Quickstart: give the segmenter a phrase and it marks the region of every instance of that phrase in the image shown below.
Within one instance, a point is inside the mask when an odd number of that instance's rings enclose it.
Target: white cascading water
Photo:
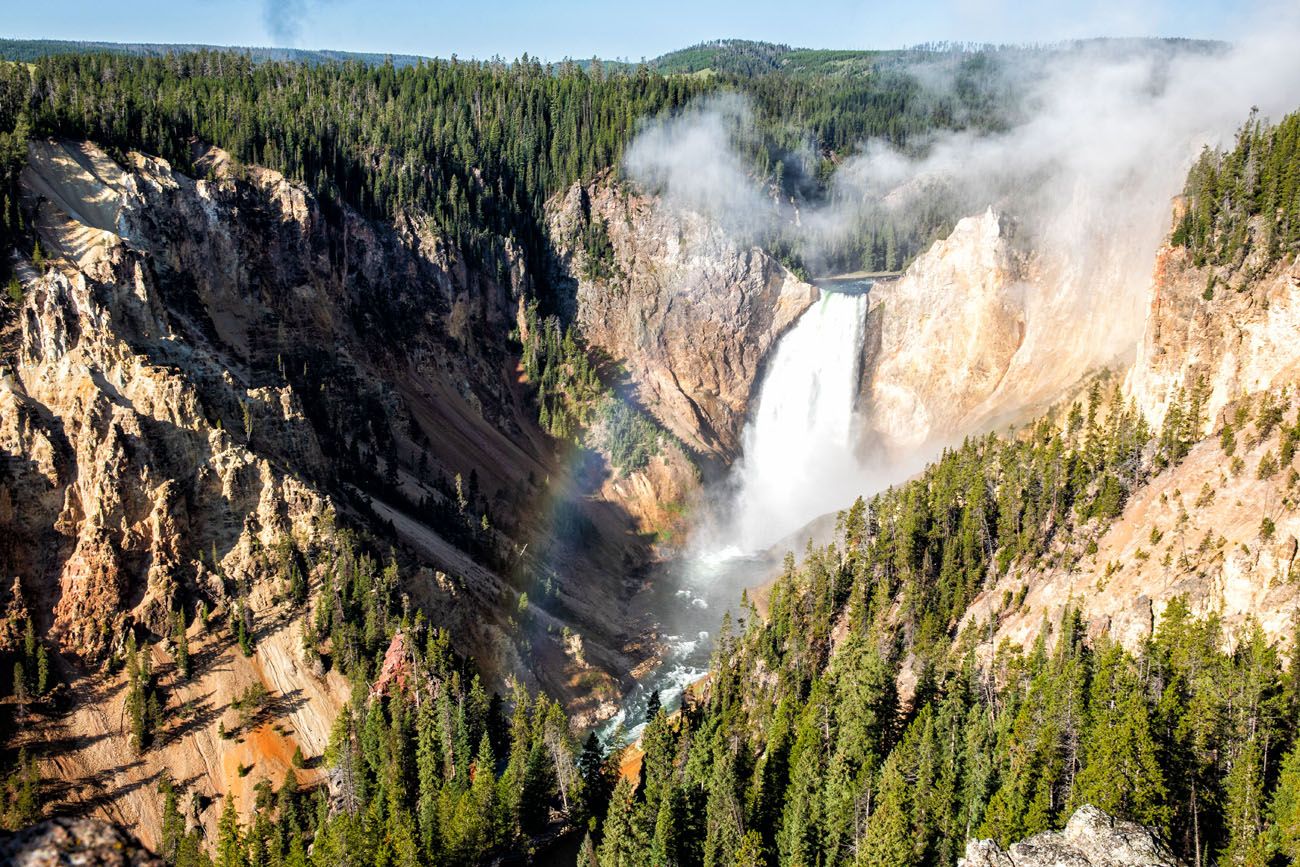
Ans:
[[[768,363],[755,410],[743,436],[744,454],[731,479],[734,494],[712,540],[714,550],[685,556],[674,565],[678,580],[662,582],[674,591],[674,599],[664,601],[664,623],[672,630],[661,665],[630,692],[619,712],[599,729],[599,737],[626,742],[638,737],[644,725],[645,702],[650,692],[657,692],[665,709],[677,707],[684,689],[707,673],[712,635],[722,612],[736,603],[741,587],[752,585],[759,574],[776,566],[760,552],[819,516],[843,508],[863,491],[854,445],[854,416],[868,303],[866,293],[826,292],[780,340]]]
[[[823,514],[843,508],[861,492],[854,445],[855,403],[858,392],[868,299],[866,294],[823,291],[821,299],[807,310],[779,342],[768,365],[761,387],[756,411],[745,429],[742,460],[735,472],[735,493],[726,540],[729,554],[760,551]]]

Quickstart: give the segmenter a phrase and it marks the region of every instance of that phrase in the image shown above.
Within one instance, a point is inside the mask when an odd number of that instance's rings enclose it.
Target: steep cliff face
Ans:
[[[1025,256],[1012,248],[1008,221],[990,209],[981,216],[962,219],[947,238],[939,241],[912,263],[900,279],[873,286],[860,399],[866,426],[864,445],[889,451],[915,449],[927,443],[946,440],[986,422],[986,404],[999,388],[1025,338],[1024,281],[1028,267]]]
[[[928,454],[969,434],[1015,424],[1039,414],[1073,390],[1093,371],[1130,362],[1140,334],[1145,284],[1130,273],[1135,262],[1144,261],[1127,238],[1093,237],[1077,243],[1095,245],[1095,249],[1063,249],[1060,243],[1020,228],[1015,220],[992,209],[959,221],[950,235],[919,256],[898,279],[873,286],[860,406],[865,420],[863,446],[897,456]]]
[[[1295,423],[1300,365],[1300,274],[1294,261],[1265,269],[1250,258],[1232,268],[1197,268],[1182,247],[1161,248],[1150,284],[1146,328],[1135,359],[1124,377],[1124,390],[1154,430],[1160,429],[1174,406],[1185,420],[1191,448],[1184,460],[1156,474],[1129,499],[1117,520],[1085,529],[1084,536],[1063,543],[1053,566],[1011,570],[971,606],[964,623],[993,624],[991,647],[1004,638],[1028,646],[1046,621],[1054,621],[1067,606],[1077,606],[1095,631],[1106,630],[1132,648],[1150,634],[1171,598],[1183,595],[1197,615],[1218,615],[1230,631],[1257,622],[1270,638],[1285,642],[1293,638],[1295,612],[1300,609],[1300,584],[1295,567],[1300,520],[1294,507],[1297,481],[1285,428]],[[1007,610],[1004,600],[1021,595],[1024,601]]]
[[[549,230],[557,252],[557,268],[573,282],[574,316],[585,339],[626,371],[637,400],[690,448],[727,463],[738,454],[741,432],[764,358],[777,339],[817,297],[818,289],[799,280],[763,250],[737,242],[715,224],[698,214],[673,212],[651,197],[635,193],[606,176],[588,185],[576,185],[550,204]]]
[[[275,552],[289,545],[304,556],[311,595],[320,588],[337,527],[347,524],[397,556],[410,578],[402,590],[497,677],[515,676],[565,699],[579,724],[611,712],[619,690],[611,674],[629,671],[655,651],[627,606],[641,585],[637,566],[649,553],[638,531],[647,518],[620,505],[638,494],[610,488],[608,473],[566,464],[537,427],[507,338],[529,278],[508,242],[491,279],[472,269],[418,218],[402,217],[389,226],[322,202],[276,173],[232,164],[219,150],[196,150],[203,181],[188,178],[161,161],[133,153],[122,167],[92,145],[53,141],[35,143],[23,182],[48,268],[17,262],[23,293],[0,327],[0,576],[4,577],[6,624],[28,613],[64,656],[58,664],[74,686],[59,722],[29,736],[71,803],[93,803],[156,843],[159,817],[151,781],[165,767],[203,797],[192,819],[214,827],[218,796],[233,791],[243,810],[258,779],[282,779],[295,748],[318,756],[349,687],[304,654],[302,634],[310,607],[293,601]],[[100,672],[99,661],[121,649],[130,630],[151,643],[165,668],[172,612],[203,605],[222,623],[237,608],[258,637],[251,657],[240,653],[221,626],[190,638],[204,666],[188,683],[169,685],[168,712],[182,708],[185,719],[137,761],[124,730],[124,676]],[[235,725],[229,705],[255,683],[269,690],[271,710],[235,740],[220,735]],[[533,597],[525,623],[517,623],[521,592]]]
[[[1152,282],[1145,330],[1136,361],[1129,372],[1126,387],[1150,422],[1159,424],[1181,389],[1186,397],[1198,390],[1202,399],[1204,433],[1215,427],[1225,406],[1243,396],[1269,390],[1281,384],[1297,381],[1300,367],[1300,266],[1293,262],[1266,269],[1251,258],[1236,267],[1196,267],[1184,247],[1166,247],[1160,250]]]
[[[211,150],[198,160],[217,180],[191,181],[159,161],[137,155],[127,172],[90,146],[54,142],[37,145],[25,178],[40,211],[38,229],[48,251],[63,254],[49,274],[31,278],[15,332],[6,399],[25,410],[5,417],[11,455],[41,457],[48,514],[19,518],[58,537],[67,550],[43,565],[60,573],[56,632],[65,633],[82,617],[168,597],[164,586],[214,547],[223,558],[243,535],[284,531],[299,517],[286,500],[311,517],[324,511],[327,495],[361,517],[389,521],[426,562],[462,575],[465,558],[448,551],[464,544],[434,541],[452,530],[428,515],[446,512],[454,475],[462,476],[473,523],[487,513],[497,528],[478,542],[500,549],[521,546],[550,528],[526,522],[532,500],[557,495],[540,482],[551,472],[565,481],[522,401],[505,343],[521,284],[499,285],[469,271],[415,219],[387,229],[348,211],[325,211],[304,189],[260,168],[240,169],[245,180],[232,180],[225,155]],[[562,601],[599,623],[601,600],[616,609],[618,582],[587,581],[582,594]],[[513,603],[513,590],[481,568],[476,588],[493,607]],[[46,540],[14,550],[14,574],[51,549]],[[596,504],[587,518],[617,539],[619,517]],[[92,655],[101,648],[88,636],[75,636],[66,647]],[[577,564],[599,571],[600,549]],[[109,590],[97,608],[85,608],[81,600]]]

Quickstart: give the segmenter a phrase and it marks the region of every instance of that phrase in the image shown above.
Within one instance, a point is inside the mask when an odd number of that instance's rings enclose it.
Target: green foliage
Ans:
[[[560,705],[518,689],[513,697],[513,719],[507,722],[507,702],[488,697],[470,662],[454,655],[447,632],[430,628],[419,613],[412,619],[401,604],[397,565],[381,568],[349,531],[339,531],[325,548],[298,554],[315,559],[311,571],[322,579],[308,594],[311,628],[304,631],[305,646],[327,666],[336,667],[353,682],[353,699],[337,717],[325,754],[318,758],[331,779],[329,794],[323,786],[300,792],[292,769],[278,791],[259,783],[256,809],[242,826],[231,805],[224,808],[214,852],[217,863],[306,865],[477,864],[496,858],[522,858],[535,836],[587,822],[605,807],[601,797],[608,766],[599,743],[589,744],[581,759]],[[253,682],[231,703],[245,727],[260,721],[272,698],[260,682]],[[400,675],[378,682],[386,652],[393,645],[406,648]],[[310,764],[298,749],[290,762],[294,770]],[[272,571],[284,576],[282,556],[267,563]]]
[[[375,217],[414,212],[431,218],[455,248],[479,263],[494,265],[503,260],[502,237],[516,236],[538,273],[542,273],[541,207],[550,194],[615,163],[642,118],[681,106],[708,88],[708,83],[684,77],[667,78],[647,71],[595,77],[570,62],[554,68],[525,57],[512,64],[435,60],[401,66],[350,61],[312,65],[275,61],[257,63],[245,54],[203,51],[154,56],[95,53],[51,55],[34,60],[30,68],[8,64],[0,70],[0,129],[12,128],[4,109],[26,113],[36,134],[88,138],[114,149],[135,148],[163,156],[179,169],[192,171],[191,136],[227,149],[238,163],[267,166],[311,186],[323,199],[344,201]]]
[[[614,250],[608,234],[608,226],[603,218],[598,217],[588,220],[581,239],[584,254],[583,263],[583,275],[587,280],[600,281],[608,281],[616,275],[617,269]]]
[[[572,328],[562,329],[557,317],[541,318],[534,302],[526,308],[522,337],[523,342],[522,361],[525,374],[537,388],[540,425],[552,436],[579,444],[584,442],[606,453],[613,468],[625,473],[641,470],[660,449],[666,435],[651,418],[632,406],[602,384],[595,368]],[[586,436],[597,422],[601,422],[599,436]]]
[[[502,274],[507,265],[505,238],[513,238],[536,274],[546,272],[543,203],[557,191],[617,164],[626,146],[645,119],[677,111],[703,95],[737,91],[752,101],[754,126],[741,150],[755,180],[802,201],[832,195],[831,177],[842,158],[871,138],[910,148],[938,128],[1004,129],[1019,96],[998,71],[1002,62],[995,52],[946,47],[905,53],[820,52],[734,42],[723,49],[704,45],[648,66],[566,62],[548,66],[526,56],[512,63],[438,60],[370,63],[338,56],[299,53],[308,63],[285,62],[277,52],[221,52],[209,50],[129,53],[120,46],[86,46],[86,52],[49,51],[26,65],[0,66],[0,131],[16,129],[18,160],[30,134],[94,139],[119,154],[132,148],[163,156],[180,170],[194,172],[191,137],[222,147],[232,155],[232,178],[242,178],[241,166],[262,164],[306,184],[327,202],[345,202],[374,217],[414,214],[434,222],[455,254]],[[865,216],[856,230],[819,253],[821,268],[895,269],[961,216],[950,195],[936,188],[905,222],[884,211]],[[614,276],[606,229],[598,219],[584,229],[588,276],[601,280]],[[795,235],[771,239],[775,253],[798,269],[809,251]],[[952,73],[955,88],[930,87],[936,67]],[[691,74],[704,61],[713,74]]]
[[[1253,271],[1263,271],[1300,248],[1300,147],[1300,113],[1290,114],[1274,126],[1252,114],[1237,134],[1235,147],[1228,151],[1204,150],[1189,174],[1186,187],[1187,207],[1174,231],[1171,242],[1189,249],[1195,264],[1237,267],[1250,260]]]
[[[160,687],[152,670],[151,649],[147,644],[142,648],[137,648],[134,632],[128,634],[124,660],[126,682],[126,694],[125,711],[127,717],[129,738],[132,748],[139,754],[151,747],[162,722],[162,701]]]
[[[11,693],[22,705],[41,700],[50,691],[52,673],[49,653],[44,642],[37,638],[35,626],[30,617],[24,617],[13,626],[21,630],[22,640],[13,653],[4,655],[13,658],[13,676],[11,682]]]
[[[1091,722],[1084,740],[1081,758],[1082,768],[1075,780],[1070,800],[1074,806],[1090,803],[1114,815],[1126,816],[1146,825],[1167,831],[1171,812],[1153,731],[1152,714],[1135,661],[1115,643],[1107,643],[1100,649],[1095,660],[1088,706],[1091,710]]]
[[[543,429],[556,438],[577,442],[581,434],[594,420],[597,406],[605,392],[594,367],[581,345],[573,329],[562,329],[558,317],[539,317],[536,302],[526,309],[523,336],[522,362],[525,375],[537,388],[540,418]]]
[[[1293,864],[1300,860],[1300,743],[1297,743],[1287,754],[1283,763],[1279,780],[1271,799],[1269,818],[1273,828],[1278,848]]]
[[[29,755],[26,748],[20,748],[14,766],[3,775],[3,782],[0,786],[0,827],[10,830],[20,829],[38,820],[41,812],[39,768],[35,757]]]
[[[21,210],[18,177],[26,163],[28,153],[27,142],[31,135],[29,116],[11,100],[0,99],[0,253],[0,279],[5,279],[8,297],[15,304],[20,303],[23,295],[21,283],[10,272],[9,250],[17,246],[25,231],[24,218]],[[21,82],[22,68],[0,64],[0,93],[4,93],[6,81]],[[34,249],[34,256],[40,254],[39,243]],[[38,272],[44,268],[43,260],[37,267]]]
[[[649,417],[620,400],[612,396],[604,402],[603,420],[605,425],[604,445],[609,452],[611,465],[622,472],[629,473],[643,469],[652,457],[659,453],[661,430]]]
[[[159,856],[177,867],[211,867],[211,861],[203,850],[203,838],[200,830],[196,828],[186,832],[186,821],[180,810],[180,794],[169,773],[164,770],[158,785],[158,792],[163,798],[161,813],[161,831],[158,849]]]
[[[1258,465],[1256,474],[1258,479],[1265,480],[1272,478],[1278,472],[1278,467],[1277,460],[1272,450],[1268,450],[1261,458]]]
[[[184,679],[188,679],[192,672],[185,618],[183,611],[176,611],[173,616],[174,659],[178,674]]]
[[[231,703],[231,707],[240,715],[240,722],[242,726],[247,726],[262,709],[269,699],[269,693],[265,686],[260,681],[256,681],[247,686]]]
[[[1277,652],[1249,625],[1229,645],[1216,619],[1195,620],[1185,600],[1170,602],[1153,637],[1132,652],[1104,637],[1089,644],[1087,625],[1070,611],[1029,649],[1004,646],[982,666],[971,651],[977,636],[956,630],[973,597],[1014,564],[1071,563],[1093,532],[1114,518],[1123,502],[1162,463],[1182,459],[1202,424],[1195,396],[1182,396],[1160,436],[1152,436],[1134,410],[1098,383],[1057,427],[1046,419],[1012,440],[983,436],[948,452],[916,478],[840,514],[835,544],[788,559],[769,596],[766,619],[747,609],[740,634],[723,625],[704,701],[686,706],[670,728],[657,717],[645,729],[644,806],[614,795],[600,852],[602,863],[642,865],[673,849],[676,863],[749,863],[951,865],[971,835],[1009,842],[1062,825],[1076,807],[1086,802],[1163,830],[1190,864],[1196,852],[1236,863],[1266,863],[1295,818],[1295,773],[1275,781],[1283,752],[1300,732]],[[903,709],[892,691],[904,664],[915,677],[915,698]],[[701,822],[703,834],[665,836],[657,819],[667,809],[679,825]]]

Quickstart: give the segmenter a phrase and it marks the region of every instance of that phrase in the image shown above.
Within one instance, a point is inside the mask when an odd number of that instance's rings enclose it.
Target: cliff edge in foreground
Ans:
[[[992,840],[972,840],[967,845],[965,857],[959,860],[958,867],[1056,867],[1063,864],[1072,867],[1183,867],[1183,862],[1149,829],[1128,821],[1117,819],[1090,805],[1084,805],[1074,813],[1063,830],[1040,833],[1004,849]]]

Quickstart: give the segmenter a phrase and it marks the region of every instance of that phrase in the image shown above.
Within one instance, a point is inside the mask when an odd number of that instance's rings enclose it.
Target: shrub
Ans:
[[[1272,450],[1269,450],[1260,460],[1257,470],[1257,478],[1261,480],[1265,480],[1270,478],[1276,474],[1278,470],[1278,464],[1276,459]]]

